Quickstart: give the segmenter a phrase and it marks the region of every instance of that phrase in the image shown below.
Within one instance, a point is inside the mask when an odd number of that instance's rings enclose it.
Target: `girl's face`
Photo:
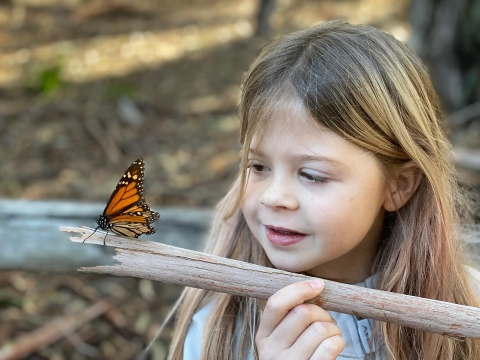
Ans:
[[[311,275],[348,283],[355,283],[363,280],[370,275],[370,270],[380,238],[384,214],[382,205],[387,196],[386,183],[378,160],[372,155],[323,126],[315,123],[305,111],[294,111],[290,109],[275,118],[253,138],[248,164],[246,189],[241,204],[241,209],[252,232],[275,267],[292,272],[306,272]]]

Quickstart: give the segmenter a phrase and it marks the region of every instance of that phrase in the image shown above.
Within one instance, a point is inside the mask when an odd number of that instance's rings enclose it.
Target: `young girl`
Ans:
[[[266,46],[244,76],[240,109],[242,150],[240,177],[218,207],[206,251],[221,256],[340,282],[478,307],[465,274],[457,225],[463,220],[449,144],[441,128],[437,99],[424,67],[411,50],[391,36],[370,26],[352,25],[338,21],[328,21],[318,26],[278,38]],[[324,283],[320,280],[297,283],[279,290],[267,302],[195,289],[187,290],[181,307],[169,359],[323,359],[480,359],[480,343],[470,339],[462,341],[395,325],[328,311],[305,301],[321,293]]]

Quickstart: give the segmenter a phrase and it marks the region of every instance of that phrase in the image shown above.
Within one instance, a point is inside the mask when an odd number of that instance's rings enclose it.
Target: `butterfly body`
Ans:
[[[149,235],[155,233],[155,230],[151,224],[160,217],[159,213],[151,210],[147,204],[144,197],[143,181],[145,165],[142,159],[138,159],[132,163],[120,180],[107,203],[102,215],[99,216],[97,220],[98,227],[104,230],[113,232],[120,235],[137,238],[143,234]]]

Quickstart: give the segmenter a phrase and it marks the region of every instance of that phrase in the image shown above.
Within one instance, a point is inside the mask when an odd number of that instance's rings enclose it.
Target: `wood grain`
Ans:
[[[303,275],[265,267],[162,244],[107,234],[106,245],[115,248],[117,264],[110,266],[99,266],[79,269],[79,271],[109,274],[120,276],[130,276],[237,295],[266,299],[278,290],[295,282],[308,280],[314,278]],[[325,309],[392,323],[457,338],[480,338],[480,308],[460,305],[450,303],[376,290],[325,280],[325,288],[320,295],[310,301]],[[105,233],[86,228],[62,227],[61,231],[81,233],[82,237],[70,237],[73,242],[82,242],[87,239],[85,243],[102,245]]]

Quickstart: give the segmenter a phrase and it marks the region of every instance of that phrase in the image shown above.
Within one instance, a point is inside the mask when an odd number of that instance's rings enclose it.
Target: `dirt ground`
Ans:
[[[253,37],[257,0],[167,0],[159,2],[152,0],[2,0],[0,6],[0,197],[31,199],[74,199],[80,201],[106,201],[123,172],[133,160],[142,157],[146,163],[145,189],[147,202],[152,206],[213,207],[229,187],[238,170],[238,119],[236,114],[242,75],[266,39]],[[26,359],[133,359],[149,342],[181,291],[181,287],[142,280],[92,275],[35,273],[14,270],[0,272],[0,346],[24,336],[45,325],[58,329],[54,320],[92,308],[101,299],[114,294],[113,307],[106,313],[80,324],[75,332],[32,352]],[[334,17],[376,25],[403,39],[408,36],[407,1],[356,1],[279,0],[272,18],[272,36]],[[171,334],[171,325],[162,334],[149,355],[151,359],[164,359]]]

